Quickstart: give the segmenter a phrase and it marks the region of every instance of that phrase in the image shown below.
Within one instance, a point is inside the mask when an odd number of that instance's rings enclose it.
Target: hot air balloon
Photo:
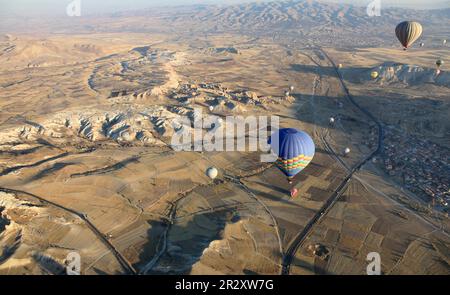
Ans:
[[[315,146],[313,140],[306,132],[291,128],[285,128],[273,133],[269,141],[273,151],[277,154],[278,158],[275,165],[286,175],[289,183],[292,183],[293,178],[307,166],[313,159],[315,152]]]
[[[422,25],[420,23],[412,21],[405,21],[399,24],[398,24],[395,30],[396,35],[398,39],[403,46],[405,50],[411,46],[421,35],[423,31]]]
[[[334,117],[330,117],[329,121],[330,125],[333,125],[335,122],[335,118]]]
[[[206,174],[210,179],[214,180],[218,175],[218,171],[215,167],[211,167],[207,169]]]
[[[440,59],[439,58],[436,62],[436,65],[438,69],[445,63]]]
[[[374,79],[378,78],[379,74],[377,71],[372,71],[371,74],[371,78]]]
[[[346,155],[350,154],[351,151],[350,148],[346,147],[348,148],[345,148],[344,153]]]
[[[447,44],[447,40],[445,38],[443,41],[443,45],[446,45]]]

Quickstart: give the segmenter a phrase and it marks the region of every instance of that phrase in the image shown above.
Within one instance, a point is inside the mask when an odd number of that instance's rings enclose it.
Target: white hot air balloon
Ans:
[[[330,117],[329,122],[330,124],[334,124],[335,122],[335,118],[334,117]]]
[[[206,174],[210,179],[215,180],[213,179],[217,178],[218,174],[218,170],[214,167],[211,167],[207,169]]]

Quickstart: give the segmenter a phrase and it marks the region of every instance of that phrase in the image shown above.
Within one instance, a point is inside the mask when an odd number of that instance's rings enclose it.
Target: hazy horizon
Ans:
[[[271,0],[191,0],[169,0],[165,1],[157,0],[130,0],[126,1],[118,0],[81,0],[81,5],[83,13],[88,14],[98,14],[134,10],[143,9],[160,6],[204,4],[214,4],[223,5],[256,2],[270,2]],[[13,16],[40,15],[64,15],[68,4],[74,0],[17,0],[13,1],[9,0],[0,0],[1,14]],[[450,0],[382,0],[381,5],[420,9],[427,9],[450,8]],[[359,6],[365,6],[373,0],[322,0],[319,2],[325,2],[344,3]]]

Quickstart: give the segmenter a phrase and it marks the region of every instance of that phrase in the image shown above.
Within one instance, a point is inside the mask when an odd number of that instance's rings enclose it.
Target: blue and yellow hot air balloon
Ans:
[[[292,183],[293,178],[307,166],[313,159],[315,152],[315,145],[311,137],[306,132],[291,128],[284,128],[286,129],[281,129],[273,134],[272,135],[269,142],[273,151],[279,156],[276,162],[276,166],[287,176],[287,180]]]

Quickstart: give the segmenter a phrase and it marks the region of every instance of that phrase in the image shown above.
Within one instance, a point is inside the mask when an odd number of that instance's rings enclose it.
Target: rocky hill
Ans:
[[[307,0],[258,2],[239,5],[219,6],[209,6],[201,5],[159,10],[159,18],[172,24],[177,29],[182,31],[210,33],[237,32],[259,36],[271,35],[275,38],[296,38],[301,36],[308,40],[337,46],[354,44],[375,46],[380,43],[391,43],[396,42],[393,31],[397,23],[405,19],[420,21],[424,26],[424,40],[431,42],[430,35],[446,37],[445,27],[450,26],[450,9],[436,10],[416,10],[396,8],[382,8],[380,17],[371,17],[367,15],[366,7]],[[149,14],[155,14],[155,12],[139,12],[131,14],[138,16]],[[116,15],[116,17],[130,15],[130,13]],[[436,39],[436,45],[441,42]]]
[[[23,31],[40,29],[60,33],[118,32],[153,33],[172,33],[185,36],[224,33],[238,33],[250,35],[257,37],[272,37],[276,39],[299,40],[305,45],[317,44],[336,47],[393,45],[397,42],[393,33],[396,24],[406,19],[420,21],[424,27],[424,35],[422,40],[431,46],[438,46],[442,44],[442,39],[448,38],[448,27],[450,27],[450,9],[430,10],[418,10],[382,7],[381,16],[377,17],[371,17],[367,15],[366,7],[362,6],[306,0],[259,2],[236,5],[198,5],[162,7],[145,10],[131,10],[101,16],[97,15],[84,15],[78,19],[67,18],[42,20],[30,20],[26,23],[6,17],[0,20],[0,32],[9,33],[15,30]]]

